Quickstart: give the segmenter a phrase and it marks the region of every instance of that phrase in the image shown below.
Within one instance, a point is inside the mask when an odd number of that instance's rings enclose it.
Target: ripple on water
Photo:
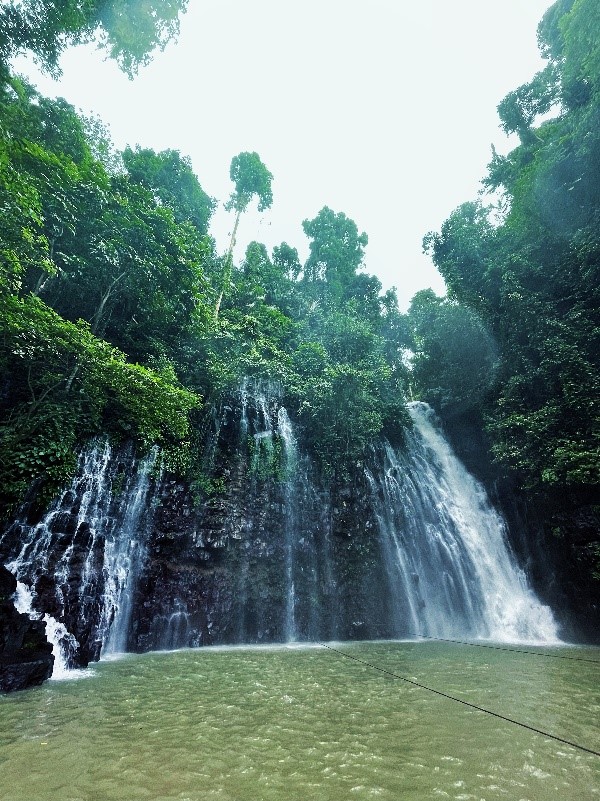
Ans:
[[[599,796],[600,760],[404,684],[365,666],[319,648],[269,648],[215,649],[137,656],[98,664],[90,681],[64,681],[0,700],[0,796],[3,801],[136,801],[283,801],[341,801],[371,799],[417,801],[429,798],[552,801],[578,801]],[[466,657],[460,645],[375,643],[340,646],[357,657],[444,691],[451,685],[452,693],[547,730],[592,744],[596,734],[593,710],[600,702],[597,674],[593,665],[538,659],[489,650]]]

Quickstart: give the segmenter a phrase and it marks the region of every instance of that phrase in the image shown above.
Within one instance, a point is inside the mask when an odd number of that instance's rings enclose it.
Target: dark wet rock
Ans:
[[[390,602],[390,575],[386,572],[374,503],[374,489],[367,482],[363,465],[357,465],[354,475],[339,487],[323,481],[298,444],[298,485],[292,501],[280,474],[253,470],[249,444],[260,409],[247,397],[247,431],[242,435],[240,398],[234,398],[215,417],[213,429],[206,435],[206,463],[203,478],[210,477],[215,491],[204,495],[192,481],[188,484],[168,473],[153,483],[147,499],[148,511],[144,558],[132,603],[132,615],[126,648],[134,651],[240,642],[278,642],[293,636],[300,640],[398,637],[398,611]],[[597,540],[597,515],[593,510],[573,516],[554,514],[554,534],[544,530],[552,515],[525,509],[517,492],[489,461],[489,447],[475,421],[453,420],[447,431],[457,451],[508,518],[513,545],[541,597],[563,613],[563,623],[575,632],[577,618],[593,618],[592,590],[581,577]],[[33,579],[37,612],[46,612],[65,625],[79,643],[71,658],[71,666],[81,666],[99,658],[102,638],[103,599],[107,585],[104,539],[85,521],[78,525],[77,513],[83,506],[82,498],[67,491],[52,521],[47,569]],[[18,520],[0,541],[0,558],[16,558],[26,523]],[[115,453],[109,474],[115,485],[124,483],[133,463],[124,449]],[[572,547],[569,565],[559,563],[560,537],[568,537]],[[124,493],[116,494],[104,513],[118,521]],[[278,418],[278,403],[271,401],[266,412],[274,427]],[[410,577],[415,588],[423,583],[417,572]],[[290,518],[294,520],[293,537],[289,537]],[[399,527],[398,540],[402,544],[404,534]],[[381,460],[375,447],[371,458]],[[293,549],[290,568],[290,539]]]
[[[25,614],[19,613],[15,608],[12,598],[17,586],[15,577],[5,568],[0,565],[0,692],[10,692],[39,685],[51,676],[54,662],[51,645],[47,642],[45,634],[45,622],[38,620],[32,620]]]

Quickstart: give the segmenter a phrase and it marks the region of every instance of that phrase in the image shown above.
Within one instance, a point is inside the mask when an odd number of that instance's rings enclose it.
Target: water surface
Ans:
[[[5,801],[305,801],[468,799],[492,801],[592,801],[600,798],[600,758],[447,700],[322,647],[221,648],[135,655],[97,664],[89,677],[49,683],[40,688],[0,698],[0,797]],[[600,752],[597,724],[600,707],[600,665],[441,642],[374,642],[335,645],[340,650],[382,668]],[[533,650],[600,662],[600,648],[527,648]]]

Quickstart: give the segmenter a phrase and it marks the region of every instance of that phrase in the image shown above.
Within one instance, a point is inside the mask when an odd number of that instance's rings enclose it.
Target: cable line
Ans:
[[[368,666],[380,672],[394,677],[402,681],[463,705],[492,716],[538,734],[542,735],[561,743],[590,754],[600,757],[600,752],[586,747],[503,715],[476,705],[397,674],[384,668],[379,667],[367,661],[354,656],[319,641],[318,645],[347,658]]]
[[[481,643],[448,639],[413,633],[412,636],[431,640],[472,646],[532,655],[542,657],[585,662],[595,664],[600,664],[600,660],[589,659],[584,657],[573,657],[556,654],[550,654],[539,652],[532,652],[527,650]]]

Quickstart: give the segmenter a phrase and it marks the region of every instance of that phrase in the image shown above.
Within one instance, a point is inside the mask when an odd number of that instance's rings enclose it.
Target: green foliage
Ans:
[[[523,145],[534,143],[537,137],[532,127],[538,117],[547,113],[559,103],[559,89],[558,72],[554,64],[549,64],[544,70],[540,72],[528,83],[508,94],[498,106],[498,111],[501,121],[503,130],[507,133],[517,133]]]
[[[4,398],[4,423],[0,429],[0,461],[5,479],[0,503],[4,511],[16,504],[33,479],[42,481],[50,495],[65,481],[74,465],[74,448],[88,437],[107,432],[116,436],[136,439],[143,446],[182,439],[187,436],[189,412],[199,404],[198,397],[170,380],[142,366],[128,363],[122,353],[94,336],[85,323],[73,324],[64,320],[39,299],[30,295],[22,299],[6,294],[0,297],[0,372],[10,403]]]
[[[504,193],[503,214],[494,218],[491,210],[474,203],[462,205],[426,243],[454,298],[479,314],[499,347],[499,365],[495,389],[486,412],[496,457],[512,468],[529,491],[540,494],[581,491],[598,484],[600,463],[599,365],[600,341],[599,305],[600,265],[600,7],[592,0],[560,0],[549,9],[539,27],[539,43],[550,64],[529,83],[509,95],[498,107],[505,130],[518,132],[522,143],[506,157],[494,155],[485,184]],[[560,115],[538,125],[538,116],[556,107]]]
[[[325,206],[313,220],[304,220],[303,225],[304,232],[311,240],[309,257],[304,267],[304,281],[327,286],[334,295],[339,296],[355,276],[358,269],[362,264],[364,256],[364,248],[368,242],[368,237],[364,232],[359,235],[357,225],[342,213],[336,213]]]
[[[216,399],[220,394],[234,390],[246,376],[282,379],[286,376],[289,357],[285,343],[291,335],[294,325],[293,321],[274,307],[260,305],[249,313],[233,308],[227,308],[213,327],[207,330],[197,343],[197,356],[201,361],[204,377],[202,381]]]
[[[444,417],[464,414],[481,405],[488,395],[494,383],[497,353],[494,341],[479,318],[468,308],[454,301],[437,297],[432,290],[422,290],[413,297],[408,315],[413,332],[413,347],[411,381],[417,396],[429,403]]]
[[[46,70],[56,75],[60,72],[58,65],[59,56],[67,46],[99,39],[99,43],[130,77],[143,65],[150,61],[150,53],[157,48],[162,49],[179,32],[179,15],[187,7],[187,0],[97,0],[82,3],[75,0],[22,0],[18,2],[5,2],[0,11],[0,60],[6,63],[16,54],[30,50]]]
[[[111,146],[101,141],[104,134],[94,126],[92,142],[87,140],[89,126],[63,101],[47,101],[21,81],[13,81],[11,90],[0,94],[0,110],[7,135],[0,139],[0,157],[7,165],[0,173],[0,195],[6,195],[7,226],[0,234],[1,282],[11,291],[33,291],[69,320],[87,319],[94,333],[127,352],[133,360],[144,361],[165,357],[186,370],[182,351],[196,327],[208,317],[215,298],[208,276],[214,260],[213,243],[199,226],[206,226],[211,204],[183,157],[171,150],[157,155],[149,151],[129,152],[128,160],[136,180],[121,174],[107,172],[103,162],[94,157],[93,149],[101,149],[104,159]]]
[[[256,152],[242,152],[233,158],[230,167],[230,177],[235,186],[235,190],[232,194],[226,208],[242,212],[246,209],[252,199],[256,196],[258,203],[258,210],[262,211],[271,207],[273,201],[271,185],[273,177]]]
[[[303,268],[300,263],[297,249],[284,242],[280,246],[276,246],[273,250],[273,263],[279,270],[282,275],[292,281],[296,281],[299,277]]]
[[[123,153],[123,160],[132,181],[140,184],[152,192],[155,198],[172,210],[177,223],[190,222],[201,234],[206,234],[214,206],[214,200],[205,193],[192,170],[190,160],[173,149],[157,153],[150,149],[143,149],[138,146],[135,151],[127,146]]]
[[[260,436],[248,437],[248,448],[250,472],[261,480],[272,478],[278,481],[283,481],[289,477],[286,469],[285,458],[281,437],[276,436]]]
[[[16,502],[32,480],[43,482],[51,495],[73,469],[73,454],[84,439],[103,433],[136,440],[143,448],[162,445],[162,466],[187,478],[199,499],[220,491],[220,484],[202,460],[201,420],[189,425],[201,395],[215,405],[249,376],[281,382],[288,407],[305,428],[307,441],[324,473],[348,476],[374,438],[383,435],[399,440],[406,421],[404,406],[406,327],[393,291],[382,295],[379,280],[360,272],[367,238],[348,217],[325,208],[303,227],[311,239],[309,260],[302,266],[296,249],[284,242],[270,254],[262,243],[250,243],[241,266],[233,265],[233,246],[240,215],[255,197],[261,210],[272,205],[271,175],[256,153],[239,153],[230,166],[235,188],[228,205],[238,213],[228,253],[219,257],[206,231],[214,203],[203,191],[187,159],[172,149],[159,153],[139,147],[115,154],[101,122],[80,118],[68,103],[43,98],[24,82],[9,77],[0,89],[0,196],[6,216],[0,234],[0,374],[5,387],[0,403],[6,421],[0,433],[0,454],[7,471],[3,509]],[[250,444],[255,472],[284,479],[288,460],[278,439]]]
[[[218,477],[210,476],[202,472],[195,472],[189,480],[190,489],[195,507],[199,508],[206,499],[223,494],[225,490],[225,483],[223,477]]]
[[[67,481],[75,467],[76,461],[75,449],[76,441],[75,427],[65,418],[64,411],[59,404],[48,402],[30,416],[29,409],[17,410],[8,422],[0,425],[0,468],[3,478],[0,494],[0,514],[13,509],[34,482],[38,482],[37,502],[42,506],[49,502],[60,487]]]
[[[347,365],[336,365],[325,369],[321,374],[307,378],[301,392],[300,419],[304,426],[309,442],[319,455],[322,466],[326,475],[336,475],[341,478],[347,477],[351,468],[361,459],[367,446],[382,432],[383,418],[376,391],[370,374]]]
[[[179,440],[174,443],[168,444],[163,447],[160,454],[160,461],[161,467],[169,472],[182,476],[186,475],[192,467],[193,461],[193,454],[190,440]]]
[[[460,300],[485,316],[490,303],[497,302],[500,281],[496,263],[489,255],[495,251],[497,233],[490,219],[490,209],[477,202],[469,202],[460,206],[443,224],[440,233],[427,233],[423,243],[424,250],[429,254],[442,273],[449,287]]]
[[[37,191],[9,162],[9,153],[5,143],[0,142],[0,206],[3,212],[2,226],[3,230],[0,242],[0,291],[17,292],[21,287],[24,275],[29,271],[36,269],[49,274],[54,270],[49,257],[48,239],[43,235],[41,203]]]

